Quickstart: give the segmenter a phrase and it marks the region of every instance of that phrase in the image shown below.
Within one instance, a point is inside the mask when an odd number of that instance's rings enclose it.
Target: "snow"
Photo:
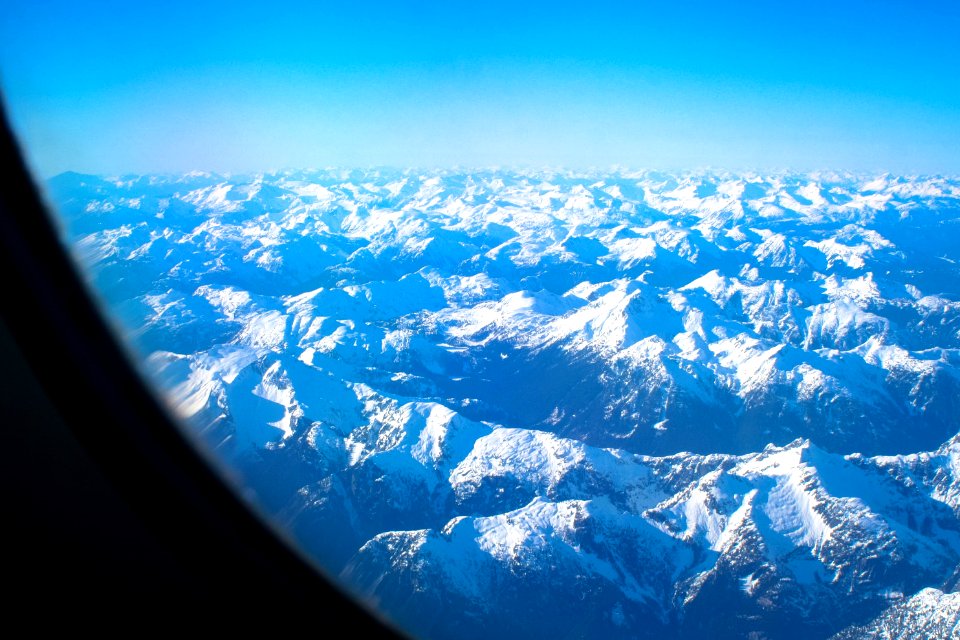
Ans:
[[[841,640],[856,638],[866,638],[872,640],[909,640],[913,638],[948,638],[952,640],[960,636],[960,593],[945,593],[938,588],[927,587],[908,598],[892,605],[879,616],[865,625],[849,627],[835,637]]]
[[[770,346],[745,334],[741,334],[731,338],[722,339],[709,345],[710,350],[716,355],[719,368],[730,373],[737,386],[738,392],[742,395],[764,386],[775,377],[777,355],[786,348],[781,343]]]
[[[706,274],[679,288],[682,291],[697,289],[702,289],[713,297],[719,298],[726,288],[726,279],[716,270],[712,270]]]
[[[866,264],[866,259],[872,252],[871,248],[868,244],[863,244],[851,246],[843,244],[832,238],[820,241],[806,241],[803,246],[815,248],[826,256],[830,265],[839,262],[846,264],[850,268],[859,270],[864,268]]]
[[[273,310],[252,314],[246,318],[244,328],[238,335],[238,342],[248,345],[256,349],[267,350],[280,349],[285,342],[288,317],[278,311]]]
[[[960,187],[956,179],[844,174],[528,170],[402,171],[305,170],[234,178],[207,174],[115,180],[64,180],[65,213],[76,255],[116,316],[169,406],[211,451],[260,483],[251,493],[272,496],[264,512],[279,512],[303,540],[337,536],[351,562],[379,562],[368,574],[417,585],[410,603],[438,589],[485,621],[499,592],[524,594],[527,579],[604,611],[597,617],[629,635],[637,621],[680,621],[709,589],[759,617],[783,615],[804,627],[807,609],[824,610],[821,620],[846,620],[834,603],[911,604],[925,620],[948,595],[919,590],[945,581],[960,561],[960,458],[954,397],[960,392],[960,308],[955,233]],[[366,587],[394,612],[407,604],[372,580]]]
[[[555,536],[567,543],[571,543],[576,519],[584,509],[585,501],[572,501],[561,503],[544,502],[538,498],[522,509],[518,511],[476,520],[474,525],[478,535],[478,543],[480,548],[494,557],[503,560],[516,560],[521,553],[534,553],[537,547],[547,546],[548,542],[546,536]]]
[[[584,445],[576,441],[559,438],[551,433],[521,429],[500,428],[476,441],[472,450],[450,474],[450,482],[456,491],[466,491],[478,486],[488,477],[509,474],[535,486],[555,487],[566,474],[583,463],[586,453]]]

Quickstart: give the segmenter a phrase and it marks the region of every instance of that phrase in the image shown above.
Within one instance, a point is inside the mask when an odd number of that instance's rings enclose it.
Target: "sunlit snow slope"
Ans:
[[[197,174],[108,178],[63,173],[47,185],[78,259],[151,376],[188,429],[241,476],[259,501],[318,562],[411,631],[427,638],[518,637],[815,638],[906,628],[898,638],[926,637],[924,629],[958,629],[954,590],[960,577],[960,249],[960,181],[943,178],[810,174],[329,171],[240,176]]]

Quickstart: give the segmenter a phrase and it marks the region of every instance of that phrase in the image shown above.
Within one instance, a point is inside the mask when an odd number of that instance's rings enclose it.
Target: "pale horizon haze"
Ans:
[[[337,166],[532,166],[840,170],[960,174],[960,6],[949,2],[801,3],[587,3],[369,3],[348,7],[340,3],[172,3],[144,6],[113,2],[15,2],[0,8],[0,80],[8,112],[36,171],[44,178],[68,170],[105,174],[190,171],[248,172],[283,168]]]

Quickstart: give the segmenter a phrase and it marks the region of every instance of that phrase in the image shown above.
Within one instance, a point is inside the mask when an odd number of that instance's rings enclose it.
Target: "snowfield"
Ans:
[[[248,495],[345,586],[418,637],[803,638],[960,638],[960,286],[960,179],[882,175],[519,171],[321,170],[238,176],[208,174],[106,177],[62,173],[47,184],[78,263],[187,432],[231,468]]]

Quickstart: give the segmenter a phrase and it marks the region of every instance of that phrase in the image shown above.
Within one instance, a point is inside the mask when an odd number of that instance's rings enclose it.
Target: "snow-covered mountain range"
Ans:
[[[748,638],[959,637],[960,628],[960,392],[960,179],[884,175],[613,172],[327,170],[240,176],[206,174],[107,178],[63,173],[46,186],[78,258],[124,336],[188,429],[324,569],[409,631],[424,638],[517,637]]]

